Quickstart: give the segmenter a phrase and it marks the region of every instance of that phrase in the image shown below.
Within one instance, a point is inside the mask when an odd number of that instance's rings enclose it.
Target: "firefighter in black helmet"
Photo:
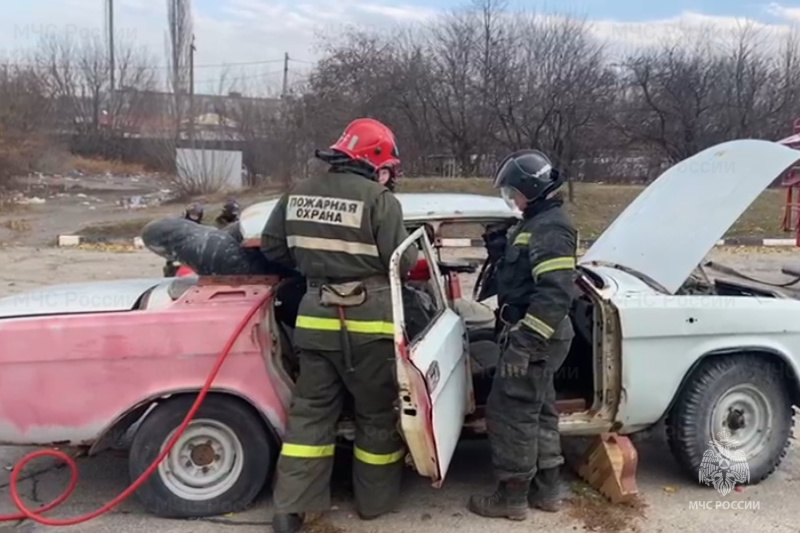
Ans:
[[[220,215],[215,219],[216,225],[220,230],[238,221],[240,213],[240,206],[238,202],[235,198],[228,198],[222,207]]]
[[[487,496],[473,496],[468,503],[471,511],[485,517],[525,520],[529,506],[547,511],[558,511],[566,489],[558,474],[563,461],[555,402],[554,375],[566,359],[574,334],[568,313],[573,299],[577,241],[577,232],[564,210],[560,189],[563,179],[545,154],[536,150],[520,150],[509,155],[500,165],[494,184],[508,203],[523,212],[523,219],[509,231],[505,248],[497,267],[498,324],[502,355],[487,404],[487,426],[492,453],[492,462],[498,485],[494,493]]]
[[[193,203],[185,207],[182,218],[196,223],[201,225],[204,214],[204,210],[202,205],[198,203]],[[176,274],[181,264],[178,260],[173,257],[168,259],[163,269],[163,273],[165,277],[174,277]]]

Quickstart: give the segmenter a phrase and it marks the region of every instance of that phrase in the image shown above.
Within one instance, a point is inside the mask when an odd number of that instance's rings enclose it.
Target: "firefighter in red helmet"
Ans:
[[[287,429],[278,463],[274,492],[275,514],[272,527],[276,533],[292,533],[301,530],[305,514],[330,510],[330,483],[335,445],[335,429],[342,410],[344,395],[349,393],[354,399],[356,429],[353,474],[357,513],[366,520],[390,512],[399,497],[405,450],[398,432],[394,403],[397,396],[394,369],[393,323],[389,279],[390,256],[407,236],[400,203],[379,177],[382,169],[395,169],[400,163],[394,135],[389,128],[376,120],[361,117],[349,124],[337,141],[328,150],[317,150],[316,157],[331,165],[328,174],[299,182],[279,200],[262,233],[262,250],[268,259],[299,270],[307,280],[307,291],[301,302],[293,340],[299,356],[301,371],[296,384]],[[401,262],[401,274],[407,275],[416,260],[417,250],[412,246]]]

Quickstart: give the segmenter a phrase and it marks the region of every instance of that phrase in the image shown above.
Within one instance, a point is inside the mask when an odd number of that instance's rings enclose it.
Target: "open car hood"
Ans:
[[[91,282],[48,286],[6,297],[0,299],[0,318],[25,317],[51,315],[100,312],[119,312],[132,310],[142,295],[151,288],[165,282],[170,282],[173,278],[150,278],[148,279],[133,279]]]
[[[502,220],[520,217],[519,211],[513,210],[499,197],[472,194],[450,193],[397,193],[396,195],[402,206],[405,222],[441,221],[446,220],[458,221],[483,220]],[[245,209],[240,216],[240,224],[243,240],[260,239],[262,231],[278,199],[277,198],[255,204]]]
[[[642,192],[611,224],[580,260],[580,264],[602,263],[631,270],[650,278],[668,292],[674,294],[716,243],[763,191],[800,158],[800,152],[773,142],[758,140],[735,140],[709,148],[671,167]]]

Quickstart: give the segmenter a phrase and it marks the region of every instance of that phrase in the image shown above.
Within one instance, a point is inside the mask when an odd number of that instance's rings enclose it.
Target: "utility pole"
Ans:
[[[288,52],[285,52],[284,61],[283,76],[283,80],[281,98],[286,98],[288,90],[288,82],[289,60],[289,56]]]
[[[194,57],[196,49],[195,42],[195,37],[193,33],[190,47],[189,62],[189,96],[190,118],[190,141],[193,148],[194,148],[195,134],[195,119],[194,96]]]
[[[114,34],[114,0],[107,0],[108,12],[108,36],[109,42],[110,82],[110,89],[112,96],[115,88],[115,67]]]
[[[289,103],[287,99],[288,93],[288,82],[289,56],[288,52],[285,52],[284,59],[283,79],[280,109],[280,119],[286,128],[289,116],[287,110]],[[288,158],[283,158],[281,166],[281,176],[284,190],[288,190],[291,184],[291,168]],[[282,143],[286,142],[287,137],[285,135],[281,137]],[[285,153],[288,153],[289,147],[284,145]]]

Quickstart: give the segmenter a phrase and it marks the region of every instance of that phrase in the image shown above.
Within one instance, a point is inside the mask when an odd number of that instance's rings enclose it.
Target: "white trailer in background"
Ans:
[[[242,151],[194,149],[178,148],[176,152],[176,169],[182,183],[190,183],[196,186],[196,190],[211,192],[216,192],[220,190],[227,190],[234,191],[243,189],[242,156]]]

